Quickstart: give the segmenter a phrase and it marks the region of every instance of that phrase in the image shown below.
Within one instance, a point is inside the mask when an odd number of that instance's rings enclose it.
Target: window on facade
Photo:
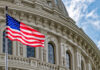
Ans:
[[[49,7],[52,7],[52,2],[51,1],[47,1]]]
[[[58,5],[58,0],[54,0],[56,5],[57,3]]]
[[[12,54],[12,41],[9,39],[7,39],[8,45],[7,44],[8,48],[8,54]],[[3,51],[5,54],[5,43],[6,45],[5,38],[6,40],[5,34],[5,30],[3,33]]]
[[[54,64],[55,62],[54,48],[53,45],[49,43],[48,46],[48,62]]]
[[[81,70],[84,70],[84,65],[82,60],[81,63]]]
[[[20,46],[20,55],[23,56],[23,48],[24,47]]]
[[[27,46],[27,57],[35,57],[35,47],[33,47]]]
[[[66,64],[67,68],[71,69],[71,57],[69,53],[70,52],[66,52]]]

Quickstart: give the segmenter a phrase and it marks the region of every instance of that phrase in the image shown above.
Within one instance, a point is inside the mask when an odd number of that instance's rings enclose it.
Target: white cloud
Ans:
[[[97,45],[100,50],[100,41],[98,41],[98,45]]]
[[[98,9],[97,8],[89,10],[87,9],[89,9],[89,5],[93,3],[94,2],[96,1],[94,0],[63,0],[69,14],[69,16],[75,20],[77,25],[81,24],[82,26],[80,27],[84,28],[82,29],[86,31],[88,28],[88,26],[93,25],[91,26],[97,30],[100,30],[100,15],[99,17],[97,11]],[[95,42],[100,49],[100,40],[97,44],[97,42]],[[80,23],[81,20],[82,23]]]
[[[85,0],[88,1],[90,3],[94,2],[96,0]]]
[[[96,26],[97,29],[100,29],[100,21],[98,20],[91,23],[95,26]]]
[[[85,19],[87,20],[88,24],[92,24],[94,27],[95,28],[100,30],[100,19],[99,21],[100,16],[97,15],[96,10],[96,9],[92,10],[91,12],[87,13]]]
[[[88,6],[96,0],[64,0],[65,5],[67,9],[68,12],[70,17],[73,18],[76,21],[76,24],[80,24],[79,21],[81,21],[81,19],[83,19],[84,18],[86,20],[87,24],[91,24],[96,27],[95,28],[100,29],[100,20],[99,20],[100,16],[99,17],[96,11],[97,11],[97,8],[96,9],[94,9],[92,11],[88,12]],[[90,19],[90,18],[92,18]],[[91,20],[92,19],[92,20]],[[82,24],[82,23],[81,24]]]
[[[94,18],[94,19],[99,17],[96,12],[97,9],[95,9],[90,12],[86,14],[86,19],[91,17]]]
[[[91,3],[94,2],[94,0],[66,0],[64,2],[65,3],[66,7],[68,10],[67,10],[70,16],[71,17],[78,23],[82,17],[84,17],[86,14],[85,14],[87,12],[86,10],[87,10],[88,6]],[[84,12],[85,12],[85,13]]]

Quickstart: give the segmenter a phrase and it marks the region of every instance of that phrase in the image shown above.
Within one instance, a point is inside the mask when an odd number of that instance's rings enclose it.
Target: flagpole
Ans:
[[[5,38],[5,70],[8,70],[8,40],[9,39]],[[6,18],[6,14],[8,13],[8,7],[6,6],[5,12],[5,16]],[[7,24],[7,19],[6,22]]]

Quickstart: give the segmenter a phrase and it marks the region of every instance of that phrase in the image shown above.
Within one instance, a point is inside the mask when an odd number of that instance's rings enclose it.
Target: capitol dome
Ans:
[[[45,45],[45,47],[44,48],[40,47],[36,47],[36,48],[24,45],[21,43],[17,41],[12,41],[8,39],[8,69],[11,70],[100,70],[100,52],[94,42],[86,35],[82,29],[81,29],[76,25],[74,20],[70,18],[66,9],[62,1],[63,0],[0,0],[0,70],[5,70],[5,30],[6,26],[5,19],[5,6],[8,6],[8,14],[15,18],[16,19],[28,25],[42,33],[46,36]]]

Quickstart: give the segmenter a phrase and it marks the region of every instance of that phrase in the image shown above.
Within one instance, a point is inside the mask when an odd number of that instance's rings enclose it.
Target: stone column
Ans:
[[[47,41],[47,36],[45,36],[45,39],[43,51],[43,61],[47,62],[48,57],[47,56],[47,44],[48,46]]]
[[[56,61],[55,61],[58,66],[59,64],[59,50],[58,52],[59,48],[59,45],[57,45],[55,51],[56,49],[55,53],[56,51],[55,58]]]
[[[17,49],[17,55],[19,56],[23,56],[23,44],[17,41],[17,45],[18,43],[17,47],[18,51]]]
[[[62,55],[63,59],[63,66],[67,67],[66,66],[66,52],[68,48],[67,49],[67,44],[64,44],[63,49],[63,57]]]
[[[86,58],[86,70],[92,70],[92,67],[90,62],[92,62],[88,59],[90,58]]]
[[[13,41],[13,47],[12,45],[13,51],[13,55],[16,56],[16,48],[19,46],[16,45],[16,41]]]
[[[36,47],[35,50],[36,50],[35,52],[35,56],[38,60],[39,58],[39,47]]]
[[[63,66],[65,64],[63,63],[65,54],[64,47],[66,47],[65,44],[65,40],[64,39],[60,39],[60,43],[59,50],[59,65]]]
[[[45,51],[46,57],[43,57],[47,60],[45,61],[48,62],[48,44],[47,39],[48,37],[46,33],[46,37],[44,38],[46,38],[45,43]]]
[[[46,61],[46,52],[47,54],[46,48],[43,48],[43,61],[47,62]],[[45,45],[45,47],[46,47],[46,46]]]
[[[47,40],[47,36],[48,38],[47,33],[47,32],[43,30],[40,30],[41,33],[45,35],[45,36],[44,49],[43,47],[39,48],[40,52],[39,50],[40,54],[39,55],[41,60],[47,62],[48,62],[47,59],[48,59],[47,54],[47,47],[48,49],[47,45],[48,47]]]
[[[60,62],[59,65],[63,66],[63,43],[60,43],[60,48],[59,46],[60,52],[59,59],[60,57],[59,62]]]
[[[27,57],[27,46],[25,45],[23,45],[23,57]]]
[[[21,43],[19,43],[19,46],[20,50],[19,48],[20,52],[20,56],[23,56],[23,44]]]
[[[75,50],[75,64],[76,70],[81,70],[81,53],[79,49],[77,47]]]
[[[39,47],[39,58],[42,62],[43,60],[43,47]],[[37,30],[42,33],[44,32],[41,30]]]
[[[39,47],[39,57],[42,62],[43,60],[43,47]]]

